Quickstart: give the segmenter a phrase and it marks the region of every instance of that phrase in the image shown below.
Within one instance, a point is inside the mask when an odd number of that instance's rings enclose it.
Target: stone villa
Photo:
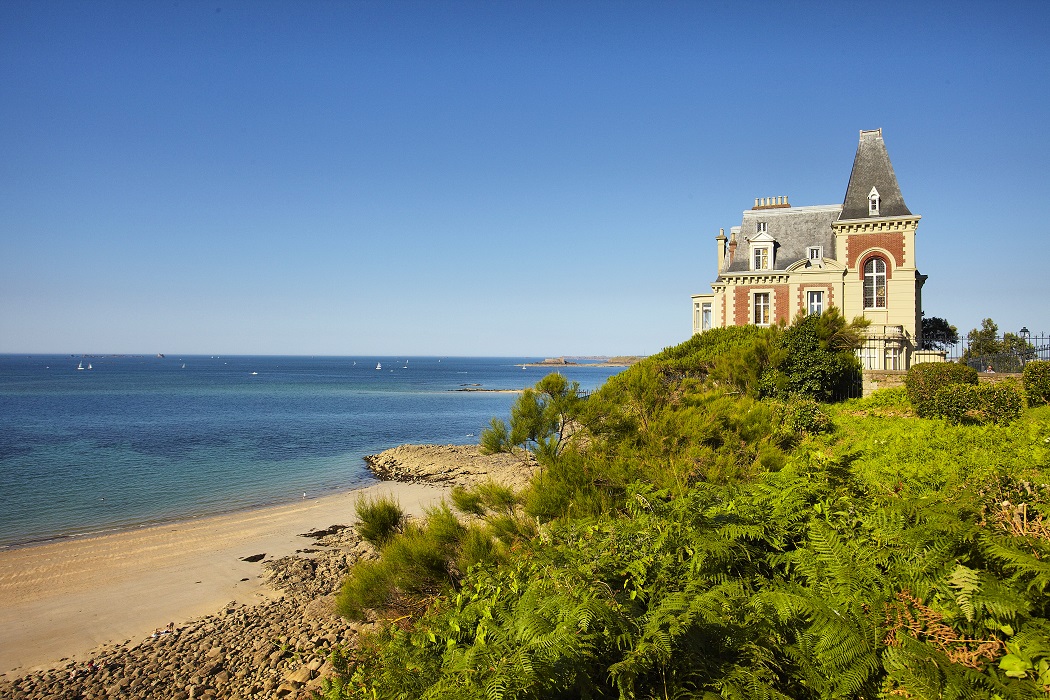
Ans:
[[[866,369],[904,370],[915,363],[943,359],[938,353],[921,352],[921,291],[926,278],[917,269],[915,236],[920,217],[910,211],[904,201],[880,130],[862,131],[843,204],[792,207],[787,196],[757,198],[752,209],[744,211],[741,225],[732,227],[728,240],[723,229],[717,237],[717,275],[710,294],[693,295],[693,332],[734,325],[790,323],[798,314],[817,313],[836,305],[848,320],[859,315],[871,320],[868,343],[858,352]]]

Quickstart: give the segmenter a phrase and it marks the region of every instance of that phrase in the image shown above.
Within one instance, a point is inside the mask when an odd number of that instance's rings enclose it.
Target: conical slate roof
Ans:
[[[882,137],[881,129],[868,131],[861,131],[859,143],[839,220],[910,216],[911,212],[905,204]],[[869,213],[869,196],[874,186],[879,196],[879,214]]]

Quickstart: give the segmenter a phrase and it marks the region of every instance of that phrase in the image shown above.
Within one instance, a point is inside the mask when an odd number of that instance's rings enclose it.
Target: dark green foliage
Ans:
[[[906,375],[905,382],[908,397],[917,414],[921,417],[930,417],[938,415],[935,405],[935,397],[938,391],[951,385],[966,384],[976,385],[978,381],[977,371],[965,365],[954,363],[926,363],[913,366]]]
[[[852,350],[861,342],[860,331],[865,324],[848,324],[834,307],[822,314],[802,316],[789,327],[777,333],[773,343],[780,359],[774,366],[767,369],[762,378],[763,395],[785,397],[800,395],[823,401],[831,400],[834,396],[845,392],[847,385],[859,373],[860,364]]]
[[[922,336],[922,349],[947,350],[954,346],[960,340],[957,328],[947,322],[944,318],[936,317],[923,317],[921,322]]]
[[[405,519],[405,514],[395,499],[385,496],[380,496],[373,498],[362,497],[355,502],[355,510],[359,520],[357,527],[359,534],[367,541],[377,548],[381,547],[395,534],[402,530]]]
[[[1033,407],[1050,404],[1050,361],[1042,360],[1037,360],[1026,363],[1023,372],[1023,383],[1028,405]]]

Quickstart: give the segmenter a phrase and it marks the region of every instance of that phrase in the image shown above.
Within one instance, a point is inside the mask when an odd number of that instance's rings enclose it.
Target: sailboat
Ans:
[[[81,360],[80,363],[78,365],[77,370],[84,370],[83,362]]]
[[[382,369],[381,365],[382,364],[377,362],[376,370],[380,370]]]
[[[87,367],[87,370],[92,370],[93,368],[90,362],[89,363]]]

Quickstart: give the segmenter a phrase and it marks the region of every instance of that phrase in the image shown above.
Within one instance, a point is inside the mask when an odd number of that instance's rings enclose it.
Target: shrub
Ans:
[[[450,494],[452,502],[456,509],[463,513],[479,516],[483,516],[485,511],[481,496],[475,491],[469,490],[462,486],[457,485],[452,490]]]
[[[976,385],[978,381],[977,371],[968,366],[955,363],[924,363],[913,366],[906,375],[905,384],[909,400],[919,417],[929,417],[939,415],[934,409],[935,396],[940,389],[949,385],[968,384]]]
[[[813,399],[801,397],[795,397],[787,403],[787,418],[793,431],[802,434],[815,434],[829,431],[831,427],[831,418],[826,409]]]
[[[1024,390],[1027,397],[1028,405],[1032,407],[1050,404],[1050,361],[1041,360],[1027,362],[1023,372],[1023,378]]]
[[[982,409],[985,413],[987,422],[993,422],[999,424],[1007,424],[1019,418],[1023,412],[1024,402],[1022,391],[1017,385],[1015,379],[981,386],[983,404]]]
[[[951,384],[941,387],[936,391],[932,400],[925,406],[923,414],[927,417],[940,416],[955,424],[968,423],[981,423],[986,422],[981,419],[982,395],[979,386],[974,384]]]
[[[1014,382],[1005,382],[977,385],[965,384],[946,385],[936,392],[930,409],[934,415],[942,416],[953,423],[988,423],[1007,424],[1020,417],[1024,405],[1021,392]]]
[[[359,533],[364,539],[379,549],[395,534],[402,531],[405,520],[405,514],[396,500],[388,496],[380,496],[375,498],[361,497],[355,502],[355,510],[359,519],[357,528]]]
[[[500,546],[492,536],[477,526],[468,529],[462,540],[459,555],[456,562],[458,570],[462,573],[466,573],[473,564],[496,561],[500,558],[502,552]]]

